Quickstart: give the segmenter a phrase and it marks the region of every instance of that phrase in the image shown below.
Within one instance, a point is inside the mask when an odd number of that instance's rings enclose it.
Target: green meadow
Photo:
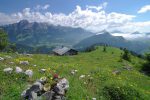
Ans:
[[[0,53],[0,57],[6,58],[6,56],[10,56],[13,58],[7,58],[3,61],[0,61],[0,100],[19,100],[22,91],[27,88],[29,84],[31,84],[41,77],[46,77],[51,80],[52,73],[57,73],[61,77],[65,77],[69,82],[69,89],[66,95],[67,100],[92,100],[92,98],[96,98],[98,100],[149,100],[150,96],[150,77],[143,74],[139,71],[141,67],[144,60],[131,55],[131,62],[126,61],[121,59],[121,53],[124,53],[120,49],[111,47],[107,47],[105,52],[103,52],[103,47],[97,47],[97,49],[91,52],[82,52],[77,55],[73,56],[58,56],[42,54],[34,54],[30,57],[25,55],[20,55],[13,53]],[[15,67],[18,66],[24,70],[31,69],[33,72],[33,76],[30,78],[22,73],[15,73]],[[11,74],[5,73],[4,74],[3,69],[9,67],[14,69]],[[18,61],[29,61],[29,65],[20,65]],[[71,74],[71,70],[78,70],[78,72],[73,75]],[[39,70],[45,68],[43,69],[47,69],[45,73],[40,73]],[[126,69],[123,67],[131,67],[131,71]],[[85,77],[81,79],[79,78],[81,75],[85,75]],[[112,73],[115,71],[119,71],[119,73]],[[14,63],[9,62],[15,62]]]

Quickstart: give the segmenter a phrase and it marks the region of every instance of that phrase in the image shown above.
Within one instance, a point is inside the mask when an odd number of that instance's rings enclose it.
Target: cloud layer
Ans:
[[[27,19],[31,22],[37,21],[35,22],[45,22],[56,25],[68,26],[75,27],[81,27],[88,30],[97,32],[102,30],[104,29],[112,31],[113,30],[118,30],[126,32],[139,31],[150,31],[149,26],[150,28],[150,21],[146,22],[133,22],[133,19],[137,16],[133,15],[126,14],[114,12],[106,13],[105,9],[107,5],[107,2],[103,2],[105,3],[98,5],[100,6],[91,6],[87,5],[85,9],[83,9],[78,5],[77,5],[75,10],[68,14],[60,13],[56,13],[52,14],[51,12],[47,11],[42,13],[40,10],[45,10],[49,8],[49,5],[42,6],[38,5],[33,9],[29,8],[25,8],[22,12],[19,12],[8,15],[4,13],[0,13],[0,25],[2,25],[14,23],[19,21],[23,19]],[[143,12],[142,8],[140,12]]]
[[[150,5],[147,5],[143,7],[137,12],[140,13],[145,13],[149,11],[150,11]]]

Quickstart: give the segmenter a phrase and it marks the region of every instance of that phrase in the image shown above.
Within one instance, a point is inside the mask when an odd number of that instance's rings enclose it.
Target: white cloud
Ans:
[[[133,15],[126,14],[114,12],[107,13],[104,8],[107,6],[107,3],[104,3],[99,6],[88,6],[84,9],[77,5],[75,10],[68,14],[60,13],[56,13],[52,14],[51,12],[42,12],[38,11],[42,8],[42,7],[40,7],[42,6],[36,7],[40,9],[35,11],[30,8],[26,8],[21,12],[19,12],[8,15],[4,13],[0,13],[0,25],[14,23],[19,21],[23,19],[27,19],[31,22],[37,21],[35,22],[45,22],[56,25],[68,26],[75,27],[79,27],[92,31],[96,32],[100,31],[104,29],[109,30],[119,30],[124,32],[145,31],[150,31],[149,26],[150,28],[150,21],[146,22],[133,22],[133,19],[137,16]],[[46,9],[50,6],[48,5],[43,7],[45,9]]]
[[[51,5],[47,4],[43,6],[39,5],[37,5],[34,9],[39,11],[40,10],[47,10],[50,6]]]
[[[105,2],[100,5],[98,6],[91,6],[87,5],[86,8],[89,9],[93,9],[97,11],[99,11],[106,7],[108,4],[109,3]]]
[[[143,7],[137,12],[140,13],[145,13],[149,11],[150,11],[150,5],[147,5]]]

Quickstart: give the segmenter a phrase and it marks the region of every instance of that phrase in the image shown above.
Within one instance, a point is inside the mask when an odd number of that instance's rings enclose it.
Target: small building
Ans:
[[[69,55],[77,55],[78,53],[78,51],[67,47],[62,47],[60,48],[56,48],[53,50],[53,54],[56,55],[60,56]]]

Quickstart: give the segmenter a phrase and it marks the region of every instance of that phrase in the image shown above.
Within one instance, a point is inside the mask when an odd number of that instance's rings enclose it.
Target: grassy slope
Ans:
[[[103,47],[99,47],[98,49],[92,52],[88,53],[80,53],[79,55],[75,56],[66,56],[62,57],[46,55],[42,55],[38,54],[33,56],[34,57],[28,57],[19,55],[11,54],[4,54],[0,53],[1,58],[6,56],[4,55],[10,55],[14,58],[8,59],[2,62],[0,62],[0,98],[2,100],[17,100],[19,97],[22,91],[26,88],[28,83],[32,83],[33,82],[37,79],[43,76],[50,76],[49,71],[48,71],[44,74],[40,74],[38,70],[42,68],[46,68],[47,70],[52,70],[57,72],[60,76],[65,77],[69,80],[70,84],[70,87],[67,96],[70,100],[85,100],[87,96],[88,97],[90,98],[95,97],[99,100],[100,99],[105,99],[102,93],[102,89],[105,85],[114,84],[118,84],[130,86],[135,88],[145,95],[145,99],[146,99],[150,98],[150,78],[138,72],[139,66],[139,62],[143,62],[142,60],[135,57],[132,57],[132,62],[130,63],[126,61],[120,62],[119,63],[121,51],[118,49],[110,47],[107,48],[107,52],[101,52],[103,51]],[[8,67],[12,67],[19,66],[24,69],[31,69],[34,71],[34,75],[31,79],[27,78],[21,80],[20,77],[24,77],[23,75],[19,74],[12,74],[8,75],[3,72],[3,70],[6,66]],[[80,80],[79,77],[81,74],[90,75],[94,78],[92,82],[88,82],[88,77],[85,78]],[[23,66],[18,63],[21,60],[26,60],[30,61],[30,65],[28,66]],[[129,65],[134,67],[132,71],[123,70],[123,65]],[[120,75],[113,75],[112,72],[114,70],[122,70]],[[71,75],[70,72],[73,69],[77,69],[78,73],[74,76]],[[15,62],[15,64],[9,64],[10,60],[11,61]],[[38,65],[36,66],[38,67],[33,67],[34,64]],[[84,84],[84,82],[86,82],[89,84]],[[111,53],[114,52],[113,54]]]

